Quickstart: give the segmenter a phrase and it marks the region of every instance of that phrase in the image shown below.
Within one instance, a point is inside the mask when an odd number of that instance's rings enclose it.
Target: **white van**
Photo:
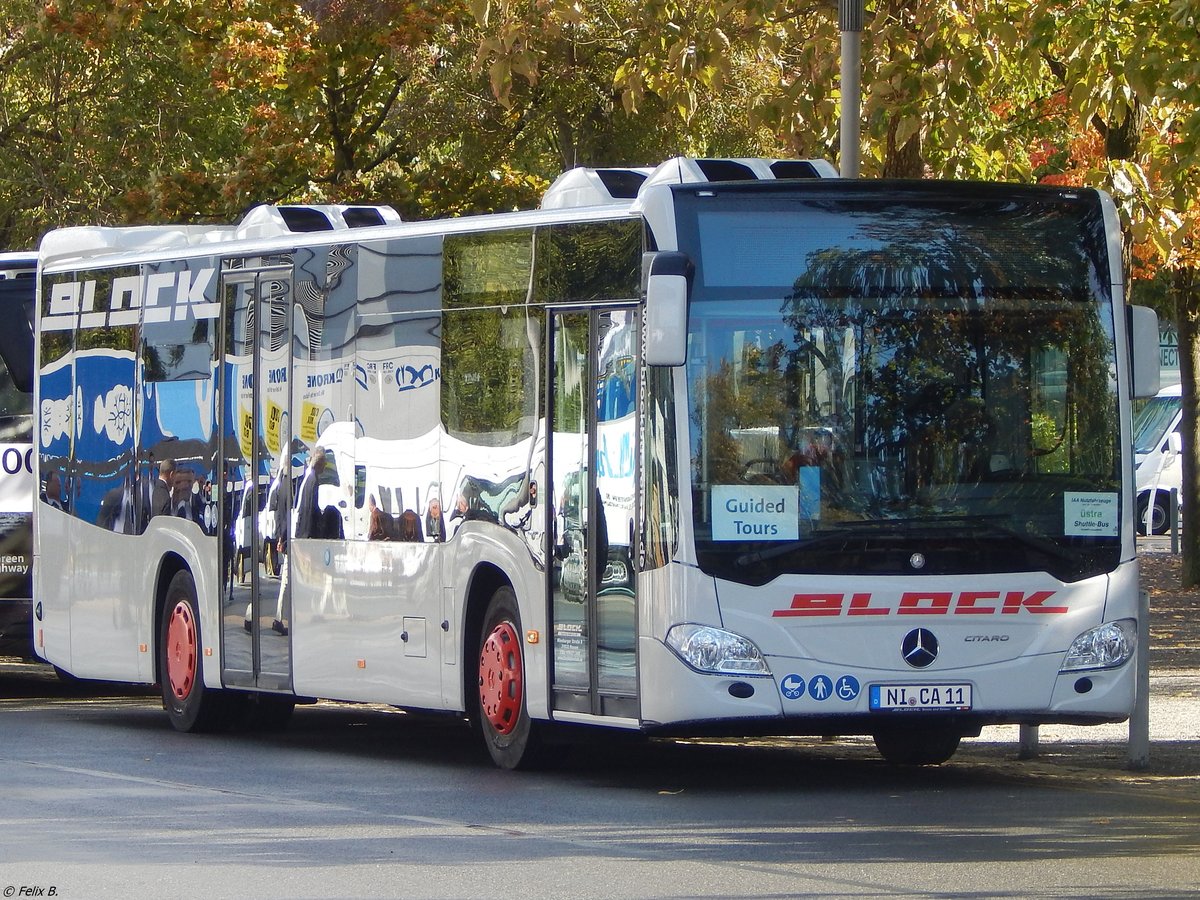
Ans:
[[[1133,433],[1135,453],[1138,526],[1139,533],[1146,533],[1147,507],[1153,495],[1154,501],[1150,517],[1153,534],[1165,534],[1169,529],[1170,490],[1181,488],[1182,465],[1180,428],[1181,424],[1181,385],[1173,385],[1163,389],[1138,412],[1134,420]]]

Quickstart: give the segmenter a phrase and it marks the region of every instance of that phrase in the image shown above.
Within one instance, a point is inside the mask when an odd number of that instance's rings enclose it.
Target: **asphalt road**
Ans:
[[[59,684],[44,668],[0,665],[0,891],[72,898],[206,897],[629,898],[734,897],[1195,897],[1200,880],[1200,798],[1195,773],[1131,773],[1124,768],[1120,743],[1044,735],[1044,758],[1018,762],[1014,742],[999,734],[968,742],[950,764],[935,769],[899,770],[882,763],[868,741],[778,741],[750,744],[602,744],[581,748],[553,772],[511,773],[493,769],[462,725],[446,720],[424,720],[379,708],[326,703],[298,710],[291,729],[281,734],[180,735],[168,727],[155,695]]]

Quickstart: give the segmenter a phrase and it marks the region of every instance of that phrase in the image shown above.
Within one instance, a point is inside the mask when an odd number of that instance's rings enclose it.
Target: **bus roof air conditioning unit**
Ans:
[[[829,161],[822,159],[780,159],[769,161],[769,167],[775,178],[780,179],[836,178],[841,175]]]
[[[839,173],[830,162],[821,159],[789,160],[758,158],[701,158],[677,157],[660,164],[646,180],[646,184],[682,184],[761,180],[776,180],[802,178],[837,178]]]
[[[401,217],[389,206],[305,205],[263,205],[253,207],[237,226],[237,238],[256,238],[298,233],[309,233],[394,224],[401,222]]]
[[[236,237],[234,229],[227,226],[205,226],[155,225],[151,226],[77,226],[52,230],[43,237],[39,249],[40,259],[43,265],[58,265],[72,259],[81,261],[99,256],[129,252],[168,252],[188,247],[216,243]]]
[[[541,209],[573,208],[627,204],[636,198],[639,190],[652,170],[648,168],[595,168],[577,167],[562,173],[547,190],[541,202]]]

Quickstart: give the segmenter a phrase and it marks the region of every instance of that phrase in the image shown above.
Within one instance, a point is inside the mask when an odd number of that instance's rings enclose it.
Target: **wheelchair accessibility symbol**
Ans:
[[[857,679],[849,675],[843,675],[838,680],[834,688],[835,693],[840,700],[847,701],[853,700],[860,694],[860,685]]]

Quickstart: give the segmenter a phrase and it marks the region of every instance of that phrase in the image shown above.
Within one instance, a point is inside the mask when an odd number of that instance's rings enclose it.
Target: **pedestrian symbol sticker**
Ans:
[[[835,687],[835,691],[839,699],[846,701],[854,700],[860,694],[860,685],[857,679],[849,675],[844,675],[838,679]]]
[[[805,689],[805,680],[796,674],[790,674],[783,679],[780,686],[782,694],[786,699],[793,700],[799,699],[804,695]]]
[[[809,683],[809,693],[812,698],[819,701],[823,701],[829,698],[833,690],[833,684],[830,678],[823,674],[819,674],[812,677]]]

